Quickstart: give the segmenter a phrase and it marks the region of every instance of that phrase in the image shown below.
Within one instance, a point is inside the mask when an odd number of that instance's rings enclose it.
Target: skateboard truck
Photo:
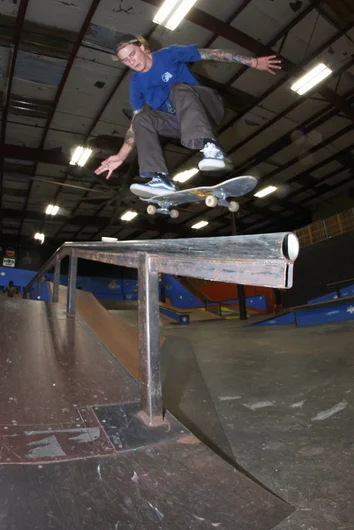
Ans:
[[[207,207],[212,208],[219,206],[223,206],[227,208],[231,212],[237,212],[239,209],[239,203],[235,201],[228,201],[225,194],[225,197],[222,197],[224,194],[220,193],[220,197],[210,195],[205,198],[205,203]],[[179,216],[179,211],[176,209],[170,209],[168,203],[166,205],[162,205],[158,207],[153,204],[149,204],[147,208],[147,213],[150,215],[160,214],[169,215],[173,219],[177,219]]]
[[[237,212],[239,209],[239,203],[235,201],[228,201],[226,198],[226,194],[220,193],[220,197],[218,197],[214,195],[210,195],[206,197],[205,202],[206,206],[212,208],[217,206],[223,206],[227,208],[231,212]]]
[[[150,215],[154,215],[157,213],[168,215],[173,219],[177,219],[179,216],[179,211],[176,209],[172,209],[170,210],[167,206],[165,207],[156,207],[155,205],[151,204],[147,206],[147,213]]]

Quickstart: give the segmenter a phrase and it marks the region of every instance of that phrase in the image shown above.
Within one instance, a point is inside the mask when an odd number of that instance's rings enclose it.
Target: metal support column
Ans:
[[[36,285],[36,299],[39,300],[40,298],[41,293],[42,277],[38,278]]]
[[[69,271],[68,280],[67,303],[67,312],[69,316],[74,316],[76,312],[76,292],[77,270],[77,257],[74,250],[72,249],[69,255]]]
[[[158,281],[158,272],[151,267],[151,258],[145,253],[139,253],[138,260],[138,281],[139,307],[138,311],[139,329],[139,376],[141,387],[141,407],[140,418],[146,424],[150,426],[160,425],[163,421],[162,392],[161,386],[160,363],[160,341],[159,318]]]
[[[247,313],[246,302],[244,286],[239,284],[238,283],[237,288],[239,302],[240,320],[247,320]]]
[[[61,263],[61,259],[57,258],[55,262],[55,266],[53,284],[53,290],[52,301],[54,302],[58,302],[59,300],[59,295],[60,275]]]

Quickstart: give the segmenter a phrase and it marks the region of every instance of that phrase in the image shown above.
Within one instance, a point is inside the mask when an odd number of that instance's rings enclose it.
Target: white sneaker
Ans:
[[[203,159],[199,162],[198,166],[201,171],[210,171],[224,169],[226,165],[225,162],[224,155],[220,148],[216,144],[213,140],[209,140],[211,141],[206,141],[204,147],[200,150],[203,154]]]

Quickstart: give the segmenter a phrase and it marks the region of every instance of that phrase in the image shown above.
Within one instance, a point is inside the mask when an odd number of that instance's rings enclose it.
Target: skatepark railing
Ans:
[[[54,267],[53,302],[59,302],[59,292],[61,261],[68,255],[69,259],[69,268],[67,298],[67,314],[74,317],[76,308],[76,283],[78,258],[138,269],[138,300],[139,364],[141,418],[147,425],[154,426],[163,422],[163,411],[160,370],[159,294],[159,273],[163,273],[239,284],[288,289],[292,287],[294,263],[299,253],[299,242],[294,233],[282,233],[225,237],[166,240],[68,243],[63,244],[42,267],[24,289],[23,298],[27,298],[34,283],[38,285],[45,274]]]

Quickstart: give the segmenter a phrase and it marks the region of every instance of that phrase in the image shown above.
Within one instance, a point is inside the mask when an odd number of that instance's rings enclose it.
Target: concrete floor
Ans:
[[[197,436],[204,433],[213,446],[262,484],[294,507],[294,514],[277,526],[275,530],[353,530],[354,501],[354,427],[353,423],[354,397],[353,385],[354,375],[354,323],[349,322],[308,328],[280,327],[270,329],[246,327],[238,321],[222,321],[165,329],[161,331],[169,340],[163,355],[165,405],[190,428],[195,427]]]

